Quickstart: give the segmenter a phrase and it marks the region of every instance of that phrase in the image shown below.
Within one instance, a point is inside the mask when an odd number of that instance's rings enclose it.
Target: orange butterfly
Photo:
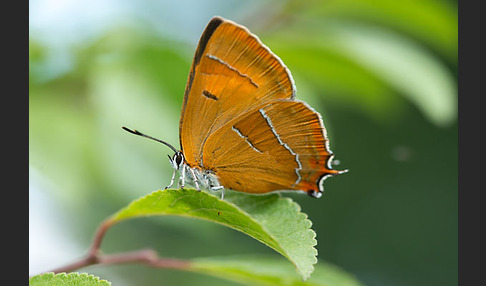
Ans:
[[[168,143],[123,126],[126,131],[158,141],[170,147],[175,153],[170,161],[174,171],[169,187],[173,185],[176,171],[180,171],[180,184],[183,188],[187,178],[199,191],[201,186],[208,189],[224,191],[225,188],[248,193],[266,193],[279,190],[303,191],[315,198],[321,197],[323,190],[323,181],[329,176],[343,173],[348,170],[338,171],[331,168],[332,154],[329,148],[325,130],[320,114],[301,101],[295,100],[295,86],[290,72],[278,57],[245,27],[220,17],[214,17],[208,24],[200,39],[189,74],[184,96],[179,127],[181,150],[177,149]]]

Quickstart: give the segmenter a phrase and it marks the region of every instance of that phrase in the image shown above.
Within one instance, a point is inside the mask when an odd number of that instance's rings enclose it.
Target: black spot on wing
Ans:
[[[203,95],[208,98],[213,100],[217,100],[220,99],[213,94],[206,90],[203,90]]]

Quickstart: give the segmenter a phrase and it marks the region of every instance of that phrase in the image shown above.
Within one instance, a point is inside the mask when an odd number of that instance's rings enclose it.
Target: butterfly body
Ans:
[[[179,126],[181,150],[177,151],[171,146],[177,153],[170,160],[175,170],[171,182],[172,186],[177,169],[181,172],[180,182],[183,187],[187,178],[195,184],[198,189],[202,187],[214,190],[225,188],[248,193],[265,193],[281,190],[303,191],[314,197],[320,197],[323,190],[322,182],[329,176],[346,172],[331,169],[333,155],[329,148],[325,130],[320,114],[303,102],[295,99],[296,89],[290,72],[280,59],[254,35],[245,28],[231,21],[215,16],[207,26],[200,39],[189,74],[184,96]]]

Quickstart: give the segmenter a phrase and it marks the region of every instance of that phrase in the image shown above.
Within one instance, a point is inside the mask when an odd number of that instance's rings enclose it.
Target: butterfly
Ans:
[[[169,159],[174,171],[168,188],[173,185],[177,170],[180,171],[179,184],[183,189],[186,180],[194,184],[197,189],[221,190],[223,199],[225,189],[254,194],[285,190],[304,192],[313,197],[320,198],[323,192],[323,182],[327,177],[347,172],[332,169],[331,163],[334,155],[329,148],[326,132],[320,115],[303,101],[295,100],[296,88],[290,72],[280,58],[276,55],[245,27],[215,15],[210,21],[201,36],[190,70],[184,94],[179,127],[180,151],[165,141],[149,136],[138,131],[123,127],[126,131],[161,142],[173,150],[175,154]]]

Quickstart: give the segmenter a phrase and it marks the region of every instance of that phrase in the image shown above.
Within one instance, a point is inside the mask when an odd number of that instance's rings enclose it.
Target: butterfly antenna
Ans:
[[[176,153],[178,152],[178,150],[170,144],[164,141],[150,136],[142,133],[136,130],[132,130],[128,128],[123,126],[122,129],[123,129],[128,132],[133,134],[148,138],[158,142],[162,143],[170,148]]]

